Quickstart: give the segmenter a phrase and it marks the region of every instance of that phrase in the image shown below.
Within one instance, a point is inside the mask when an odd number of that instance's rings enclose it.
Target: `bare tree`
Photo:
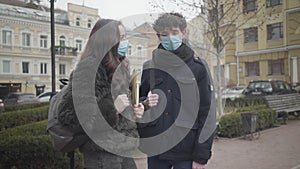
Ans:
[[[226,47],[230,43],[234,43],[238,46],[238,40],[236,39],[239,35],[239,33],[244,34],[243,31],[238,31],[246,24],[250,22],[254,22],[259,29],[263,25],[266,20],[266,16],[271,15],[273,10],[269,10],[269,14],[264,13],[259,11],[267,5],[264,3],[258,3],[258,0],[190,0],[153,0],[151,4],[156,9],[166,12],[167,7],[171,5],[179,8],[176,9],[186,14],[188,10],[193,16],[201,17],[205,24],[204,33],[209,40],[211,45],[203,46],[202,49],[207,51],[211,54],[216,57],[217,63],[216,68],[217,66],[215,81],[217,96],[217,107],[218,115],[223,115],[222,101],[221,94],[222,96],[221,85],[222,74],[221,71],[221,64],[222,52]],[[235,57],[237,57],[237,49],[235,49]],[[213,48],[208,47],[212,46]],[[238,69],[237,72],[238,75]]]

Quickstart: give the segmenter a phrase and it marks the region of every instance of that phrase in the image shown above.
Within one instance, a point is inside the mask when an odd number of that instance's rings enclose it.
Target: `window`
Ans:
[[[60,36],[59,41],[59,45],[61,46],[65,46],[65,38],[66,40],[65,36]]]
[[[254,27],[250,28],[244,29],[244,43],[246,43],[257,42],[258,40],[258,31],[257,27]]]
[[[59,40],[59,44],[60,46],[59,51],[58,51],[60,55],[65,55],[65,48],[64,47],[66,46],[65,43],[66,45],[65,40],[66,39],[65,36],[60,36]]]
[[[142,57],[143,56],[142,53],[142,46],[138,46],[137,49],[137,55],[138,57]]]
[[[217,10],[216,12],[217,8],[212,8],[214,9],[211,9],[207,12],[209,12],[208,21],[211,22],[215,21],[217,13]]]
[[[43,74],[47,74],[47,63],[40,63],[40,73]]]
[[[82,50],[82,40],[77,40],[75,41],[75,45],[76,47],[78,52],[81,52]]]
[[[7,45],[12,45],[12,31],[4,30],[2,32],[2,44]]]
[[[271,7],[275,6],[280,5],[282,4],[282,0],[267,0],[266,5],[268,6],[266,7]]]
[[[278,39],[283,38],[283,24],[281,23],[277,23],[275,24],[267,25],[267,40]]]
[[[30,46],[31,42],[30,44],[31,40],[31,34],[29,33],[22,33],[22,46],[26,47],[30,47]]]
[[[80,26],[80,18],[76,18],[76,26]]]
[[[3,73],[10,73],[10,61],[4,60],[3,61]]]
[[[131,56],[132,54],[132,46],[130,44],[128,47],[128,56]]]
[[[284,73],[284,60],[282,59],[278,59],[280,60],[272,60],[268,61],[268,75],[283,75]]]
[[[220,5],[219,10],[219,18],[222,18],[224,14],[224,5],[222,5],[224,4]]]
[[[40,47],[43,48],[47,48],[48,44],[47,46],[47,37],[48,39],[47,35],[40,35]]]
[[[59,64],[59,74],[61,75],[65,75],[66,73],[66,65],[64,64]]]
[[[88,28],[91,28],[92,22],[89,18],[87,25]]]
[[[259,62],[246,62],[245,65],[245,70],[246,68],[245,72],[246,70],[245,74],[246,78],[248,76],[258,76],[260,75],[259,70]]]
[[[257,7],[257,0],[243,0],[243,12],[246,13],[253,11],[255,11]]]
[[[25,73],[29,73],[29,62],[22,62],[22,72]]]

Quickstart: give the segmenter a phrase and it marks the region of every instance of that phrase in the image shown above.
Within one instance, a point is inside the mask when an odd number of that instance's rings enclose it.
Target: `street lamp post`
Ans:
[[[52,97],[55,94],[56,90],[56,86],[55,69],[55,30],[54,13],[54,2],[57,0],[49,0],[50,2],[50,10],[51,30],[51,58],[52,76]],[[74,151],[72,151],[68,153],[68,155],[70,159],[70,169],[74,169]]]
[[[54,94],[56,90],[56,86],[55,69],[55,34],[54,17],[54,2],[57,0],[49,0],[50,2],[50,12],[51,26],[50,30],[51,28],[51,65],[52,69],[51,72],[52,76],[51,80],[52,88],[52,93]]]

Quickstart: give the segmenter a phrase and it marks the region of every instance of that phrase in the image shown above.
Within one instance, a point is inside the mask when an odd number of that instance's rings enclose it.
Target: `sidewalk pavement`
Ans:
[[[213,154],[211,159],[205,169],[228,169],[226,168],[235,169],[300,169],[300,120],[289,121],[287,125],[281,125],[281,126],[265,130],[260,132],[260,137],[256,140],[252,140],[252,141],[239,138],[230,139],[226,138],[221,138],[215,141],[213,145]],[[138,169],[147,169],[146,163],[146,159],[137,159],[136,162],[138,166]]]

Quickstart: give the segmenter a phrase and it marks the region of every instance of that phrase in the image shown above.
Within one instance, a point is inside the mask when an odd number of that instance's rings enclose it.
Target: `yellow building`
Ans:
[[[20,6],[9,5],[2,3],[0,6],[0,96],[2,97],[11,92],[19,91],[36,93],[36,86],[41,86],[45,85],[45,90],[51,89],[51,54],[50,50],[51,44],[50,33],[50,13],[46,8],[42,8],[42,10],[27,8]],[[59,79],[64,78],[68,78],[70,73],[74,68],[87,41],[90,31],[94,24],[99,18],[97,9],[69,3],[67,11],[56,10],[55,15],[55,37],[56,57],[55,61],[56,73],[56,88],[59,89],[60,85]]]
[[[238,29],[235,45],[236,49],[235,57],[226,57],[225,70],[225,77],[237,85],[247,85],[249,81],[254,80],[273,79],[284,80],[293,85],[298,84],[300,79],[299,75],[300,71],[298,67],[300,66],[300,1],[282,0],[244,0],[239,3],[238,9],[241,15],[236,22]]]

